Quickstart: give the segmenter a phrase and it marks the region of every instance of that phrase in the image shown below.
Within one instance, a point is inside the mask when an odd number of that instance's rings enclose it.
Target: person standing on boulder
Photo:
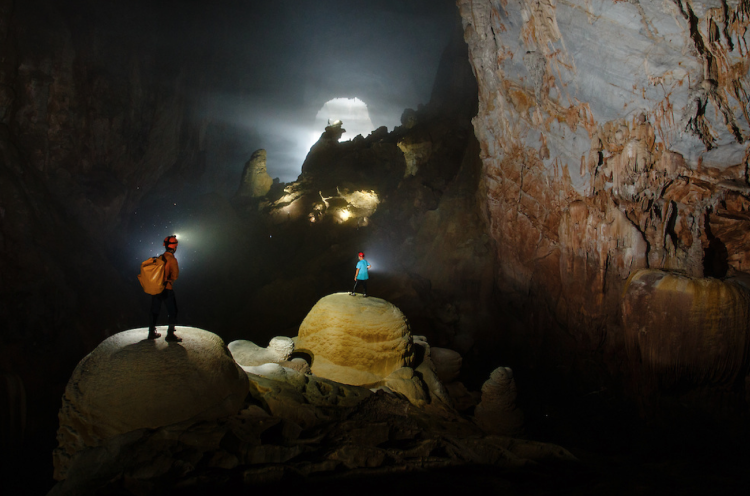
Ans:
[[[177,237],[174,234],[165,238],[163,244],[165,248],[165,252],[162,256],[165,261],[164,274],[165,288],[160,294],[152,295],[151,312],[151,323],[149,329],[148,339],[156,339],[162,335],[156,331],[156,325],[161,309],[162,303],[166,305],[168,316],[168,331],[166,339],[168,341],[180,342],[183,340],[175,334],[175,327],[178,311],[173,286],[179,275],[179,268],[177,260],[174,254],[178,245]]]
[[[365,255],[363,252],[359,252],[358,255],[359,260],[356,266],[355,277],[354,275],[355,284],[353,289],[350,295],[355,296],[356,294],[357,285],[361,284],[363,289],[363,297],[367,297],[367,282],[369,278],[368,270],[372,267],[365,259]]]

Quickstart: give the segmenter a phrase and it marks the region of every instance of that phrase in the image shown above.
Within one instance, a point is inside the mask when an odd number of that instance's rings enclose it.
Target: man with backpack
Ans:
[[[152,294],[151,313],[151,323],[149,327],[148,339],[156,339],[162,335],[156,331],[156,325],[161,309],[162,304],[166,305],[168,316],[168,327],[166,341],[182,342],[182,339],[175,334],[175,327],[178,311],[173,286],[179,274],[179,269],[177,260],[174,255],[178,245],[177,237],[174,234],[165,238],[163,244],[165,248],[165,253],[160,257],[164,263],[164,290],[157,294]]]

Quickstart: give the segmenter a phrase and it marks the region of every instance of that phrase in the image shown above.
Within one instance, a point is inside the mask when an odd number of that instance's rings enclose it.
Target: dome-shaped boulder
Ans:
[[[382,299],[370,297],[352,296],[346,293],[337,293],[322,298],[310,311],[300,326],[297,347],[310,350],[316,356],[311,371],[318,376],[346,384],[355,385],[373,384],[384,379],[397,369],[413,364],[413,343],[407,319],[397,307]]]
[[[64,479],[71,459],[78,451],[99,445],[105,440],[127,432],[145,428],[153,429],[186,421],[212,419],[235,414],[241,409],[249,387],[247,375],[235,362],[224,343],[217,335],[197,328],[177,327],[177,333],[184,340],[179,343],[147,339],[148,329],[135,329],[115,334],[104,341],[78,364],[69,381],[63,397],[58,434],[59,447],[54,451],[55,479]]]

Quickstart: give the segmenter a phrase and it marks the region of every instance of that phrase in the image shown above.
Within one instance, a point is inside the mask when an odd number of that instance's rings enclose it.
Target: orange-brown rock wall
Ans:
[[[473,122],[481,147],[485,209],[497,253],[496,285],[512,312],[523,322],[525,337],[513,336],[532,355],[561,356],[554,347],[563,341],[576,361],[594,360],[614,378],[631,369],[624,351],[622,301],[626,281],[637,270],[649,268],[675,272],[695,280],[741,276],[748,271],[750,204],[747,139],[750,135],[746,89],[750,83],[746,31],[750,18],[750,1],[724,3],[700,0],[609,2],[526,0],[519,1],[458,0],[472,65],[479,84],[479,112]],[[735,340],[748,333],[745,324],[728,322]],[[741,377],[749,367],[745,357],[730,362]],[[663,311],[679,313],[688,310],[677,302]],[[665,349],[680,340],[674,336],[658,345]],[[712,385],[712,378],[705,375],[695,381]],[[741,391],[739,378],[729,387]]]

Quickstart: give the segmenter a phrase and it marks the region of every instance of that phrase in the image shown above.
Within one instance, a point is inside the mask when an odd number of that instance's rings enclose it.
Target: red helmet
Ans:
[[[363,259],[365,255],[364,252],[359,252],[358,255],[359,257],[363,257]]]
[[[176,250],[178,243],[178,241],[176,235],[170,235],[165,238],[163,244],[167,249]]]

